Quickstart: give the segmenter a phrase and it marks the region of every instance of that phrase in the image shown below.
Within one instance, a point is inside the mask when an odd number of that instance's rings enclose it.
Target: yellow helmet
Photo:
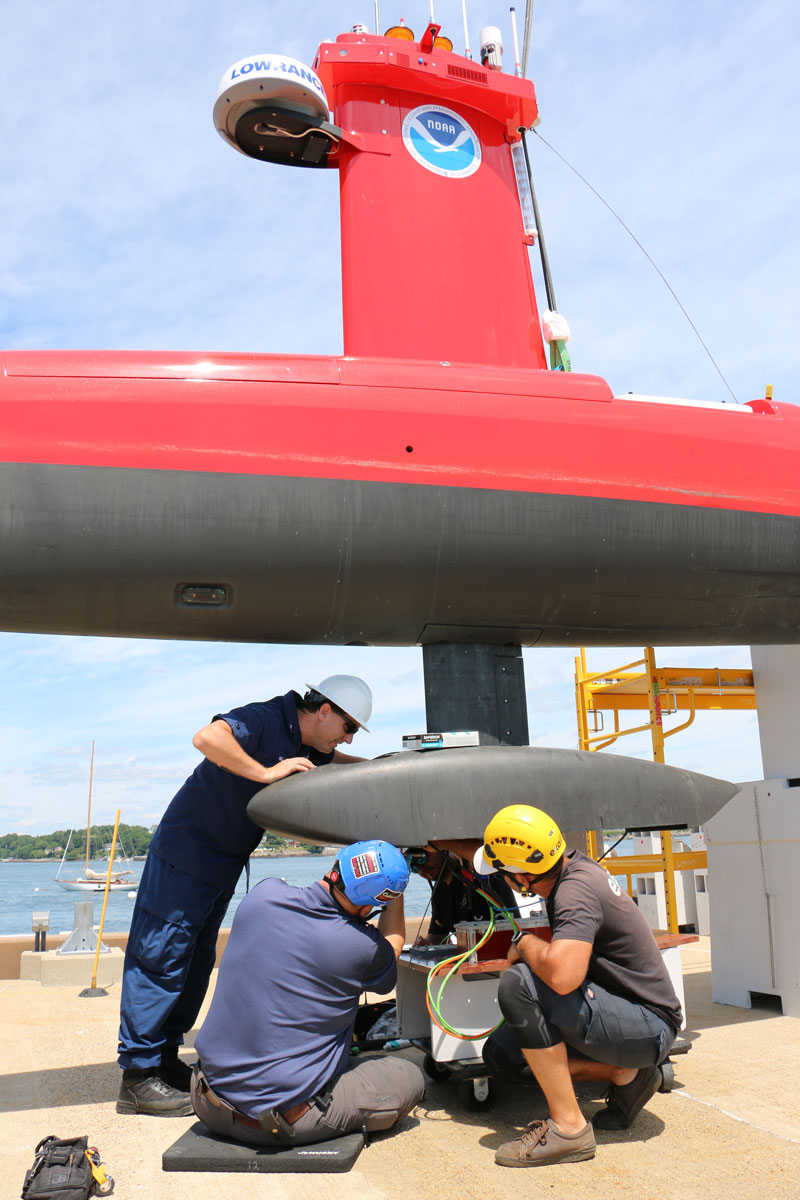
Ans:
[[[538,808],[525,805],[511,805],[497,812],[485,829],[484,845],[475,855],[474,868],[481,874],[489,874],[501,869],[537,875],[543,874],[558,862],[567,848],[559,827],[550,816]]]

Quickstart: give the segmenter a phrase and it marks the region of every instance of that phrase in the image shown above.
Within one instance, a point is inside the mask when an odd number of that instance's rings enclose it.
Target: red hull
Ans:
[[[101,352],[11,352],[4,354],[5,376],[0,382],[0,461],[355,480],[606,498],[800,516],[800,408],[758,400],[749,405],[690,408],[613,397],[608,385],[598,377],[547,371],[336,358]]]
[[[756,400],[750,408],[693,408],[615,398],[596,377],[537,371],[330,358],[8,352],[0,388],[0,628],[15,630],[285,642],[386,644],[457,642],[587,645],[794,642],[800,634],[800,409]]]

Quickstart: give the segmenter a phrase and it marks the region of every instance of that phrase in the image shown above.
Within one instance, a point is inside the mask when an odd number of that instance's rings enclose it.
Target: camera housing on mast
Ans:
[[[481,29],[480,34],[480,60],[482,65],[489,69],[498,71],[502,70],[502,57],[504,48],[500,28],[493,26],[488,26]]]
[[[302,167],[325,167],[330,154],[338,148],[342,131],[330,122],[330,111],[323,86],[315,72],[297,60],[284,55],[264,54],[242,59],[224,73],[217,92],[213,110],[214,124],[220,134],[233,148],[246,155],[264,161]]]

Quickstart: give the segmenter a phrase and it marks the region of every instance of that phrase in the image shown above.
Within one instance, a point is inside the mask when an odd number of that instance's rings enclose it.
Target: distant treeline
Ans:
[[[46,835],[10,834],[0,835],[0,857],[19,859],[61,859],[70,837],[70,830],[58,830]],[[115,855],[120,853],[119,841],[127,855],[134,856],[143,855],[147,853],[154,828],[121,824],[119,828],[118,845]],[[91,857],[98,858],[106,856],[113,837],[113,826],[92,826],[90,832]],[[85,857],[86,828],[73,831],[66,860],[78,860]]]
[[[0,835],[0,859],[36,860],[40,859],[61,860],[70,836],[70,830],[59,830],[46,835],[10,834]],[[146,855],[156,826],[150,828],[120,824],[115,857],[119,857],[123,848],[126,855],[133,857]],[[92,826],[90,832],[90,857],[96,859],[107,857],[113,835],[113,826]],[[73,831],[66,861],[85,859],[86,829]],[[277,848],[284,848],[287,844],[287,838],[268,832],[264,834],[262,845]],[[322,853],[323,847],[303,843],[301,849],[311,853]]]

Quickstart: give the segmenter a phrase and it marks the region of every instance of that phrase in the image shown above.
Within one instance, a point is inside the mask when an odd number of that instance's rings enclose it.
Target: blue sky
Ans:
[[[250,53],[285,52],[310,64],[319,41],[362,21],[373,28],[373,1],[281,4],[265,0],[141,0],[135,7],[89,0],[76,7],[45,0],[5,12],[0,57],[0,125],[4,185],[0,193],[0,345],[6,348],[124,348],[317,353],[341,352],[337,178],[335,172],[294,171],[259,164],[229,150],[212,126],[211,109],[220,77],[228,65]],[[798,166],[800,16],[793,2],[536,0],[529,71],[540,99],[541,135],[578,169],[624,219],[671,282],[740,401],[761,395],[769,382],[780,401],[797,402]],[[375,733],[360,748],[371,755],[398,748],[402,734],[424,728],[421,651],[191,644],[0,634],[3,691],[0,730],[0,830],[44,831],[83,819],[91,740],[96,740],[95,809],[99,818],[154,823],[196,759],[190,736],[216,712],[344,669],[363,674],[376,691]],[[607,209],[544,144],[532,138],[531,155],[558,302],[571,324],[573,366],[607,377],[614,390],[722,400],[730,396],[665,286]],[[755,717],[711,714],[669,744],[668,761],[740,780],[761,775]],[[531,738],[538,744],[575,745],[571,651],[525,652]],[[748,649],[660,651],[660,661],[688,665],[749,665]],[[507,68],[513,67],[507,4],[468,2],[473,47],[481,25],[498,24],[505,34]],[[419,32],[428,18],[428,1],[380,2],[384,27],[402,17]],[[461,51],[460,0],[437,0],[436,15]],[[638,656],[639,650],[593,651],[589,663],[600,667]],[[484,255],[491,231],[477,231],[475,254]]]

